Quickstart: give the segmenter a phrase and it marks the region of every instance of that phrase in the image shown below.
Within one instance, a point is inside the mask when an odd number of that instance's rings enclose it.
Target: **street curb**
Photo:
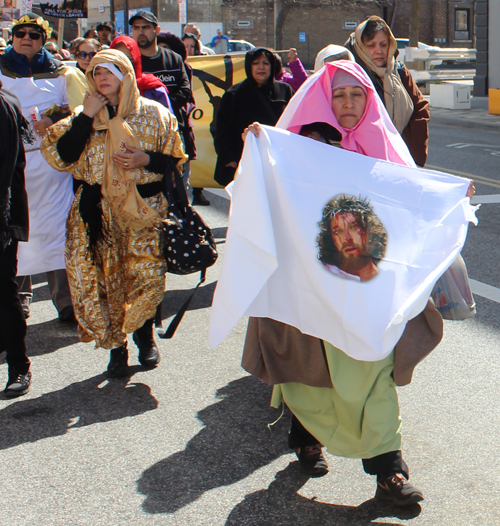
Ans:
[[[206,194],[208,193],[209,195],[206,195],[210,202],[212,207],[226,214],[229,214],[230,202],[229,196],[220,195],[214,192],[209,188],[205,188],[204,191]],[[202,208],[204,207],[199,207]]]
[[[473,120],[470,118],[466,118],[462,119],[458,117],[449,117],[441,115],[432,115],[432,109],[431,111],[430,122],[432,123],[450,126],[460,127],[472,129],[491,129],[489,130],[500,132],[500,122],[489,122],[481,120]]]

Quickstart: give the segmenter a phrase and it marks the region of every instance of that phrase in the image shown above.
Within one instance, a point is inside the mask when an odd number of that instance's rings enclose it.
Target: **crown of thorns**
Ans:
[[[325,212],[324,217],[331,219],[340,212],[345,213],[359,213],[362,215],[373,212],[368,199],[363,199],[361,197],[357,200],[349,199],[345,199],[343,205],[335,204],[337,205],[330,204],[326,206],[324,212]],[[337,199],[337,203],[343,201],[343,199]]]

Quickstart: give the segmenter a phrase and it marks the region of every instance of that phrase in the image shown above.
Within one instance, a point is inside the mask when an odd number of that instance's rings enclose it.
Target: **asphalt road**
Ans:
[[[331,474],[318,480],[299,475],[295,458],[286,448],[287,416],[269,430],[267,424],[279,418],[279,411],[268,408],[270,388],[247,376],[239,366],[246,324],[244,319],[218,349],[211,351],[207,341],[209,307],[220,267],[220,259],[192,304],[174,339],[160,342],[162,362],[158,370],[143,371],[132,352],[130,379],[107,381],[103,374],[108,359],[107,352],[77,341],[75,328],[58,323],[44,276],[36,276],[35,300],[29,322],[28,343],[33,362],[34,384],[28,396],[12,401],[0,399],[0,526],[166,525],[189,526],[368,525],[485,526],[500,525],[499,393],[500,377],[498,350],[500,306],[495,302],[476,295],[478,310],[476,318],[461,322],[445,322],[445,338],[437,350],[417,368],[412,385],[399,389],[404,425],[404,452],[414,483],[424,490],[426,498],[422,505],[400,510],[373,500],[375,481],[363,472],[360,461],[328,457]],[[500,158],[483,146],[500,145],[498,133],[431,124],[430,165],[476,176],[477,195],[500,194]],[[471,278],[498,288],[498,204],[484,204],[478,213],[479,227],[471,227],[464,253]],[[168,288],[163,305],[165,320],[177,311],[197,277],[168,277]],[[214,229],[222,254],[228,209],[221,205],[200,210]],[[6,378],[6,366],[1,357],[0,379]],[[458,143],[481,146],[452,147]]]

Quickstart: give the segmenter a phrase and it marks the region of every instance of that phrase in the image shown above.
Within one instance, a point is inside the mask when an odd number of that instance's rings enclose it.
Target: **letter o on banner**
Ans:
[[[202,109],[198,108],[192,112],[191,117],[195,120],[199,120],[203,117],[204,113]]]

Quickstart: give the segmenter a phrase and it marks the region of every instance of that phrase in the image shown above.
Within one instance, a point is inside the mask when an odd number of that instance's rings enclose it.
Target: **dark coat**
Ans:
[[[11,238],[21,241],[28,241],[29,225],[28,200],[25,185],[24,171],[26,162],[23,142],[23,138],[28,139],[28,125],[21,113],[21,105],[18,99],[10,92],[1,88],[0,81],[0,253]]]
[[[47,50],[43,49],[39,55],[43,55],[43,60],[37,61],[36,66],[33,66],[33,71],[28,72],[24,75],[20,73],[19,68],[21,64],[17,64],[15,58],[14,50],[11,47],[8,52],[0,56],[0,67],[3,74],[9,77],[19,77],[37,75],[49,75],[59,76],[59,72],[57,70],[64,64],[53,57]],[[23,59],[25,58],[18,55],[17,59]],[[26,58],[26,68],[28,63]]]
[[[244,145],[241,136],[245,128],[253,122],[257,122],[271,126],[275,125],[293,94],[293,90],[288,84],[274,80],[274,57],[270,51],[265,50],[271,65],[271,75],[268,83],[263,86],[259,87],[251,75],[251,66],[254,56],[262,53],[262,47],[247,53],[245,59],[246,80],[233,86],[223,95],[217,115],[216,122],[216,129],[214,142],[216,151],[218,155],[214,178],[219,184],[226,185],[234,178],[235,169],[224,166],[231,162],[239,163]]]
[[[402,83],[409,95],[414,105],[414,110],[409,122],[401,134],[415,162],[419,166],[424,166],[426,162],[428,153],[428,123],[430,116],[429,102],[424,98],[409,71],[402,63],[398,63],[398,70]],[[385,103],[383,87],[383,81],[372,71],[367,66],[359,57],[356,53],[354,48],[349,41],[345,45],[354,55],[356,61],[366,72],[372,81],[381,100]]]

